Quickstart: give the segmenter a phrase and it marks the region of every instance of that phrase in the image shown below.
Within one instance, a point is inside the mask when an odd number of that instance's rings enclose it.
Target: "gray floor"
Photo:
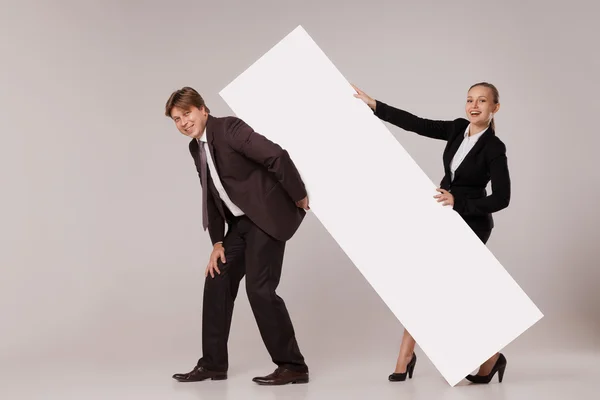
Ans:
[[[462,383],[452,389],[431,366],[421,362],[416,371],[414,379],[403,383],[391,383],[386,381],[388,360],[347,363],[334,368],[313,368],[311,383],[304,385],[291,385],[279,387],[260,387],[249,381],[255,374],[264,374],[265,370],[232,370],[228,381],[183,384],[170,380],[170,374],[177,369],[174,363],[149,365],[62,365],[52,366],[47,364],[29,365],[19,373],[3,372],[1,394],[3,399],[221,399],[390,399],[402,398],[419,399],[523,399],[597,399],[600,392],[598,377],[600,370],[600,353],[586,353],[542,355],[509,355],[509,365],[503,384],[498,384],[496,380],[488,386],[475,386]]]
[[[419,357],[414,379],[403,383],[390,383],[386,379],[395,361],[395,348],[389,348],[391,342],[397,342],[396,334],[383,333],[380,340],[372,336],[369,342],[358,343],[352,334],[332,342],[328,346],[319,341],[312,342],[305,340],[306,353],[310,356],[311,382],[305,385],[291,385],[279,387],[260,387],[251,382],[252,377],[270,372],[272,368],[260,343],[251,335],[252,344],[238,340],[242,333],[233,336],[238,339],[231,345],[232,363],[228,381],[181,384],[170,379],[173,373],[186,371],[195,361],[194,356],[175,350],[171,353],[163,350],[147,353],[145,358],[133,353],[104,351],[100,348],[89,347],[85,354],[65,350],[59,353],[41,354],[37,357],[4,359],[0,368],[0,399],[145,399],[333,399],[512,399],[597,399],[600,394],[600,349],[597,345],[597,332],[581,329],[571,332],[569,324],[547,318],[504,349],[509,362],[503,384],[499,384],[496,377],[491,385],[474,386],[465,381],[453,388],[449,386],[421,351],[417,349]]]

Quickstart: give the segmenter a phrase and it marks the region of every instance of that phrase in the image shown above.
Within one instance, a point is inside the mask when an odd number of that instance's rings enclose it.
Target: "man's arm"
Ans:
[[[229,144],[232,148],[246,157],[264,166],[267,170],[273,174],[294,202],[298,202],[307,196],[305,186],[297,169],[286,150],[282,149],[279,145],[273,142],[256,132],[248,125],[240,119],[235,117],[229,117],[226,123],[225,136]]]
[[[225,226],[225,222],[219,211],[216,206],[214,198],[209,191],[207,198],[207,208],[209,219],[208,227],[209,235],[211,239],[213,246],[217,243],[223,241],[224,237]]]

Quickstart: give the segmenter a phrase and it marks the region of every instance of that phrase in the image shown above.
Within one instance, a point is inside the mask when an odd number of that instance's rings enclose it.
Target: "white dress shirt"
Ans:
[[[213,182],[221,198],[225,204],[234,216],[239,216],[244,215],[243,211],[231,201],[223,186],[218,174],[213,160],[207,144],[206,129],[205,129],[201,137],[197,140],[199,145],[204,147],[206,153],[207,159],[207,163],[210,171],[210,175]]]
[[[450,167],[451,171],[451,180],[454,181],[455,172],[471,149],[472,149],[484,132],[486,132],[489,127],[478,133],[473,135],[469,136],[469,130],[471,126],[470,124],[466,129],[464,133],[464,138],[460,146],[452,160]]]

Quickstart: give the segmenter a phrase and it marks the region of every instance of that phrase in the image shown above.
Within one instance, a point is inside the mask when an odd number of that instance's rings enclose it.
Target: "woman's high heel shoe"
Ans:
[[[402,373],[394,373],[390,374],[388,378],[389,380],[394,382],[401,381],[405,381],[408,373],[409,378],[412,379],[413,374],[416,363],[417,358],[415,353],[413,351],[413,355],[410,361],[407,365],[407,369],[406,372]]]
[[[465,378],[473,383],[480,384],[488,384],[492,379],[497,371],[499,378],[499,382],[502,382],[507,363],[507,361],[504,355],[500,353],[498,358],[491,371],[488,375],[483,376],[479,375],[469,375]]]

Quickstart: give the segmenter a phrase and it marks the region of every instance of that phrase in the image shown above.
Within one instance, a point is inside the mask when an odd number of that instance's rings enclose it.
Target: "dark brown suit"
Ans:
[[[275,364],[297,371],[308,371],[298,346],[292,324],[284,302],[276,293],[281,273],[285,246],[285,242],[293,236],[305,216],[305,211],[297,207],[295,202],[304,198],[307,194],[304,184],[287,151],[256,132],[239,118],[234,117],[216,118],[209,115],[206,128],[207,144],[222,184],[232,202],[245,213],[243,217],[234,217],[220,197],[208,169],[208,228],[212,243],[223,241],[226,263],[217,262],[221,273],[212,278],[209,274],[205,281],[203,307],[203,356],[197,364],[213,371],[226,371],[228,367],[227,343],[235,299],[241,279],[246,275],[246,291],[262,338]],[[200,177],[199,143],[195,139],[190,142],[189,148]],[[225,235],[225,222],[229,228]]]

